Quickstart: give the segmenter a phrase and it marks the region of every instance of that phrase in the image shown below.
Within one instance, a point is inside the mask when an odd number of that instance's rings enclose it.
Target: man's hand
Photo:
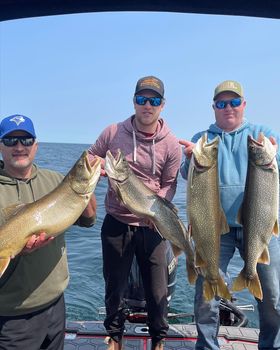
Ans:
[[[179,140],[179,144],[183,145],[185,147],[184,149],[184,153],[188,159],[190,159],[192,155],[193,148],[195,147],[195,143],[185,140]]]
[[[32,235],[27,242],[21,253],[30,253],[36,250],[45,246],[51,242],[54,238],[55,237],[52,237],[46,238],[46,234],[47,233],[43,232],[39,234],[41,235]]]
[[[100,159],[101,168],[100,175],[101,176],[107,176],[106,172],[105,171],[105,159],[96,155],[90,155],[89,157],[91,166],[93,164],[96,159]]]

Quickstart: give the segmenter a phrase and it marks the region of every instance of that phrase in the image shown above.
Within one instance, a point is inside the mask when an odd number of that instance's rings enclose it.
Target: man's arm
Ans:
[[[95,224],[96,216],[96,212],[97,204],[95,194],[93,193],[89,202],[87,206],[83,212],[78,220],[77,220],[75,224],[80,226],[83,227],[90,227],[94,225]]]

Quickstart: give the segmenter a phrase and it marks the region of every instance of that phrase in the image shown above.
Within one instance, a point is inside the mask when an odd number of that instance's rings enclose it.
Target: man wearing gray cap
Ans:
[[[213,107],[216,121],[206,130],[195,134],[191,141],[179,141],[184,147],[186,158],[180,167],[183,178],[187,179],[192,151],[199,138],[207,132],[208,142],[212,141],[215,137],[219,136],[219,145],[218,158],[220,193],[221,204],[226,216],[230,231],[225,234],[221,235],[220,254],[220,268],[226,276],[228,265],[237,247],[242,257],[244,254],[244,248],[243,227],[238,219],[238,212],[243,201],[248,163],[247,140],[249,135],[257,140],[260,132],[269,138],[276,149],[280,141],[279,136],[263,125],[255,125],[247,121],[244,117],[246,103],[242,86],[236,81],[228,80],[219,84],[214,91]],[[280,264],[279,243],[273,234],[268,247],[270,258],[269,266],[258,262],[257,269],[263,294],[263,301],[257,299],[260,325],[259,344],[259,349],[280,349]],[[203,299],[203,278],[200,274],[196,283],[194,312],[198,335],[196,350],[208,349],[215,350],[220,349],[217,336],[219,327],[219,307],[220,299],[217,297],[208,302]],[[280,153],[278,149],[276,157],[279,168]]]
[[[158,350],[163,349],[162,341],[165,337],[168,329],[167,316],[167,280],[166,241],[142,219],[133,214],[118,200],[117,196],[110,183],[105,200],[106,214],[101,231],[103,258],[103,267],[105,283],[105,294],[106,316],[104,324],[110,337],[109,349],[121,350],[123,341],[124,325],[126,317],[126,307],[124,297],[128,283],[128,278],[134,255],[136,256],[143,281],[147,304],[149,332],[152,338],[152,350]],[[149,188],[160,196],[171,201],[175,193],[177,182],[177,176],[181,161],[181,148],[176,137],[172,133],[161,115],[165,103],[163,82],[155,76],[147,76],[138,80],[133,99],[135,113],[124,121],[109,126],[101,134],[95,143],[89,149],[90,155],[101,157],[104,164],[104,159],[109,149],[115,158],[119,149],[121,149],[132,170]]]

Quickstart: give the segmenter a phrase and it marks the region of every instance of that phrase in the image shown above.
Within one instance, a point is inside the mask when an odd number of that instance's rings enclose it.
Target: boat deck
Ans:
[[[65,338],[65,346],[64,350],[105,350],[107,347],[104,341],[106,336],[106,332],[101,321],[90,321],[78,322],[69,321],[67,324],[67,330]],[[219,338],[220,348],[223,350],[257,350],[259,330],[253,328],[220,326]],[[164,350],[189,350],[194,349],[197,333],[195,325],[189,325],[171,324],[169,330],[165,343]],[[151,350],[151,340],[148,334],[147,326],[143,324],[136,324],[126,323],[126,331],[124,339],[124,350]]]

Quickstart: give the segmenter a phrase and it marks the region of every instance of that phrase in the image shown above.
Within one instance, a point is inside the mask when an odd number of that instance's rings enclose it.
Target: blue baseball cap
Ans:
[[[25,116],[16,114],[5,118],[1,121],[0,126],[0,138],[4,137],[10,133],[16,131],[24,131],[28,133],[33,137],[36,138],[36,136],[33,123],[30,118],[29,118]]]

